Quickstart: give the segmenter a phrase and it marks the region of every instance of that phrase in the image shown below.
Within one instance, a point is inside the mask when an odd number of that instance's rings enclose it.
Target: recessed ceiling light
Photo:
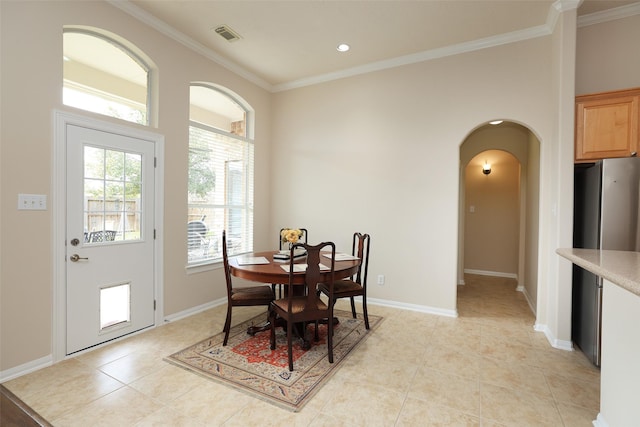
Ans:
[[[504,121],[502,120],[495,120],[490,122],[488,122],[492,125],[497,125],[502,123]]]
[[[348,44],[342,43],[337,46],[337,50],[340,52],[347,52],[349,49],[350,51],[350,46]]]

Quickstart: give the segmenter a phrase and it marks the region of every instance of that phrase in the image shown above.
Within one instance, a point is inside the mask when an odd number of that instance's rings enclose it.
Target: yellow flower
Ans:
[[[286,228],[281,231],[281,236],[283,244],[284,243],[290,243],[294,244],[298,242],[298,241],[302,236],[302,231],[298,229],[290,229]]]

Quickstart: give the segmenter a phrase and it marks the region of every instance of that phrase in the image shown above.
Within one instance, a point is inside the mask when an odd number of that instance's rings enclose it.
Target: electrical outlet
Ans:
[[[377,278],[377,284],[381,286],[384,285],[385,281],[385,279],[384,275],[378,275]]]

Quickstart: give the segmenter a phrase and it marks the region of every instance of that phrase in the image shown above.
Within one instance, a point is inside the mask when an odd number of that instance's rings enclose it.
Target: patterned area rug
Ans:
[[[329,364],[327,356],[327,325],[319,325],[320,342],[313,341],[314,325],[308,325],[308,335],[311,339],[312,347],[306,351],[301,348],[299,339],[294,340],[293,348],[294,356],[294,372],[288,370],[287,345],[286,336],[282,328],[276,329],[276,350],[269,350],[269,331],[259,332],[252,337],[245,332],[250,325],[260,324],[266,319],[264,314],[232,327],[227,346],[222,346],[224,334],[220,333],[172,355],[164,360],[191,371],[246,392],[278,406],[294,411],[299,411],[338,368],[347,355],[375,329],[383,317],[369,315],[370,331],[366,330],[362,318],[353,319],[350,312],[335,309],[334,315],[339,318],[339,324],[334,327],[334,364]]]

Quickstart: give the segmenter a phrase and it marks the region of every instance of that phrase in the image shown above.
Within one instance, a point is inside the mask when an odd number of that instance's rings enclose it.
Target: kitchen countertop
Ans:
[[[596,275],[604,278],[626,290],[640,296],[640,252],[586,249],[564,248],[558,248],[556,253],[577,265],[591,272]]]

